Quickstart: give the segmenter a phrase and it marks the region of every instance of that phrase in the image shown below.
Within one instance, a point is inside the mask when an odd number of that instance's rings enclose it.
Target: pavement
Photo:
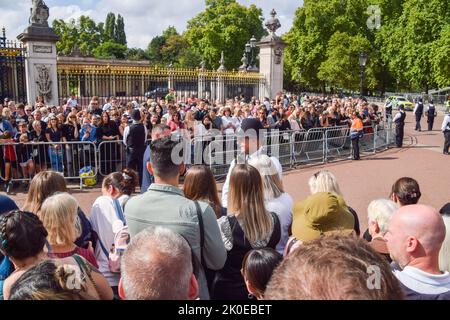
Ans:
[[[338,180],[341,190],[348,205],[355,209],[359,216],[362,230],[367,227],[367,207],[372,200],[389,197],[390,191],[393,184],[397,179],[406,176],[416,179],[420,185],[422,196],[419,203],[431,205],[439,210],[445,203],[450,202],[450,157],[442,154],[444,138],[440,129],[443,119],[442,114],[436,118],[434,131],[426,131],[418,132],[414,131],[415,122],[412,113],[408,112],[406,121],[404,146],[402,149],[392,148],[378,154],[363,155],[361,161],[342,160],[329,164],[300,167],[285,173],[283,181],[286,191],[292,196],[295,201],[300,201],[306,198],[309,194],[308,180],[313,174],[322,169],[327,169],[334,173]],[[101,188],[94,188],[79,190],[78,185],[70,186],[70,191],[78,200],[83,211],[89,215],[92,204],[101,193]],[[11,196],[21,207],[26,199],[26,190]],[[426,119],[422,119],[422,129],[427,127]],[[221,182],[217,187],[221,191]]]

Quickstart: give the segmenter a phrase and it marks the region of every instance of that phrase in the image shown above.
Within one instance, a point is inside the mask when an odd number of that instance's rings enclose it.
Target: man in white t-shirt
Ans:
[[[413,300],[450,300],[450,276],[449,272],[442,272],[439,267],[439,253],[446,234],[445,225],[442,218],[434,208],[423,205],[410,205],[401,208],[395,212],[390,220],[388,230],[385,236],[390,254],[393,261],[394,274],[400,282],[402,288],[405,294],[406,299]]]
[[[238,144],[240,144],[241,150],[245,156],[245,159],[242,159],[242,162],[251,160],[252,158],[257,157],[265,153],[264,147],[260,145],[260,141],[259,136],[263,133],[259,131],[264,129],[261,123],[258,119],[253,119],[247,118],[242,121],[241,128],[241,134],[246,132],[245,138],[238,138]],[[237,162],[236,159],[231,162],[229,170],[224,184],[222,190],[222,206],[227,209],[228,206],[228,198],[229,186],[231,174]],[[279,174],[281,180],[282,174],[282,167],[278,159],[274,157],[270,157],[272,164],[271,168],[274,172]],[[249,134],[249,132],[253,132],[253,134]]]

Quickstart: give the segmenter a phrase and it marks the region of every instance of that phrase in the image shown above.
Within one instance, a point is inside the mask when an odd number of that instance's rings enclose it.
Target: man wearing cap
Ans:
[[[422,117],[423,117],[424,111],[424,107],[422,98],[419,98],[413,113],[415,114],[416,120],[416,125],[415,130],[421,132],[421,126],[420,122]]]
[[[239,159],[241,163],[246,162],[261,155],[266,153],[263,146],[260,145],[260,130],[264,130],[264,129],[261,123],[258,119],[248,118],[242,120],[241,129],[238,133],[241,137],[237,139],[241,149],[241,153],[244,157],[244,159]],[[229,185],[231,173],[236,164],[236,159],[231,162],[231,163],[222,191],[222,206],[227,209],[228,199]],[[273,166],[270,169],[278,173],[280,178],[282,178],[282,167],[278,159],[274,157],[270,157]]]
[[[125,128],[123,138],[123,142],[126,148],[126,167],[135,170],[139,173],[139,185],[143,185],[142,184],[143,156],[145,151],[146,145],[147,129],[142,123],[142,117],[139,109],[134,109],[131,113],[131,117],[133,121],[132,125]]]
[[[404,110],[404,106],[400,105],[402,106],[399,106],[399,113],[397,113],[393,120],[396,126],[396,147],[401,148],[403,144],[404,134],[404,128],[405,124],[406,114]]]

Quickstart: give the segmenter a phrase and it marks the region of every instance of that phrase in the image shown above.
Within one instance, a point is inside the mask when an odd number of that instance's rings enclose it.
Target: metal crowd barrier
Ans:
[[[10,182],[28,182],[39,172],[49,170],[62,173],[67,180],[79,180],[81,189],[86,179],[95,179],[98,173],[97,150],[96,145],[92,142],[57,142],[53,143],[45,142],[37,142],[17,143],[12,141],[0,143],[0,176],[3,181]],[[80,169],[86,173],[80,177]]]
[[[49,170],[61,172],[67,180],[78,180],[82,189],[88,179],[92,180],[110,173],[122,170],[126,164],[126,150],[122,141],[104,141],[97,144],[93,142],[23,143],[4,142],[0,143],[0,177],[5,181],[19,182],[31,180],[34,175],[43,170]],[[266,132],[262,139],[264,149],[269,156],[276,156],[284,168],[289,168],[316,163],[326,163],[334,160],[347,158],[351,153],[351,143],[348,126],[340,127],[314,128],[307,131],[272,131]],[[201,164],[208,165],[217,179],[226,176],[231,162],[239,156],[240,152],[239,139],[238,135],[206,135],[201,137],[195,137],[191,140],[185,140],[187,153],[185,160],[188,165]],[[366,128],[364,136],[360,141],[360,147],[361,153],[375,153],[388,149],[395,141],[395,131],[391,121]],[[80,170],[84,173],[81,177]]]

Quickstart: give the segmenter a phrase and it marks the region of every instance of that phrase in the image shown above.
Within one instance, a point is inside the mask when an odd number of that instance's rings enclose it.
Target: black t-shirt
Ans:
[[[119,135],[119,131],[118,127],[114,121],[111,121],[106,125],[103,124],[98,127],[96,133],[96,137],[98,140],[102,140],[102,137],[105,136],[111,137],[112,136],[117,136]]]
[[[47,128],[45,132],[47,134],[49,134],[51,141],[52,142],[61,142],[61,141],[63,137],[63,133],[61,129],[59,129],[55,131],[53,129],[49,128]]]
[[[79,139],[75,137],[75,128],[73,125],[65,124],[64,124],[62,128],[63,136],[67,138],[65,139],[68,141],[78,141]],[[82,127],[78,124],[77,123],[78,133],[79,133],[81,128]]]

